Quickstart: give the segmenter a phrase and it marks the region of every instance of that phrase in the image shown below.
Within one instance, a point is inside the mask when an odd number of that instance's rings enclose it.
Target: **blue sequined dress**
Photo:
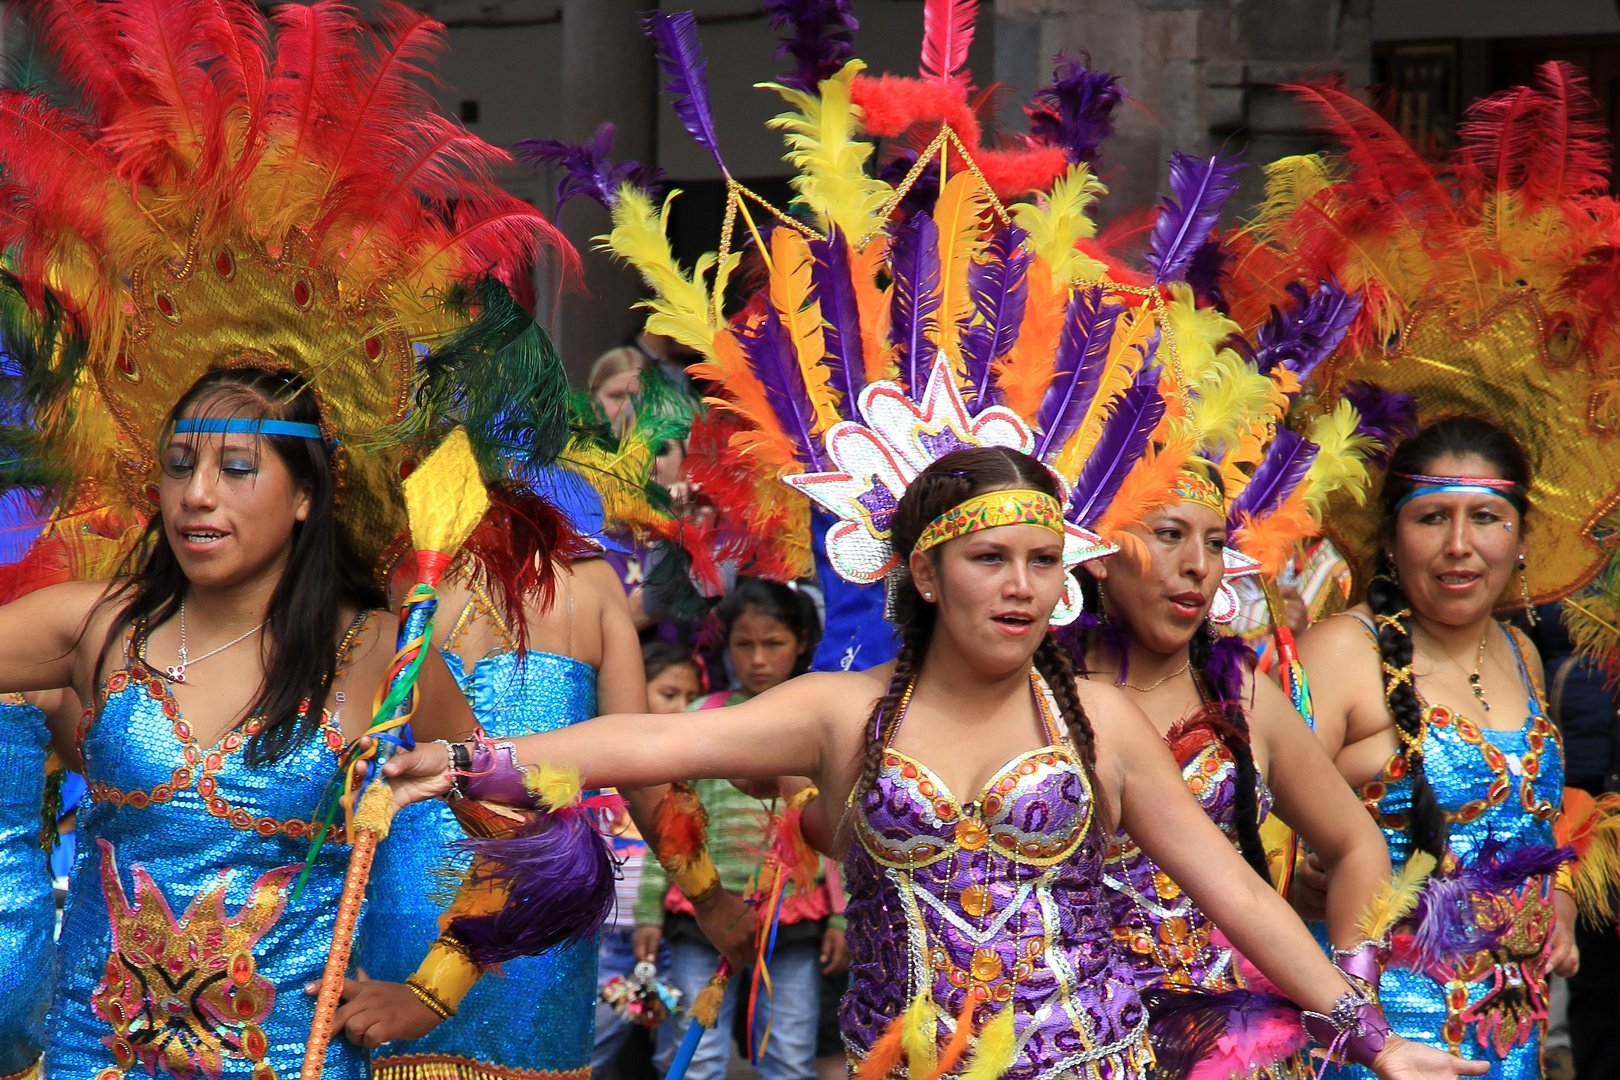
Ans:
[[[1491,897],[1496,924],[1505,930],[1501,948],[1418,972],[1393,965],[1382,976],[1380,994],[1383,1011],[1397,1033],[1470,1059],[1491,1062],[1489,1077],[1516,1080],[1542,1077],[1541,1050],[1546,1027],[1549,987],[1542,965],[1550,944],[1552,877],[1536,877],[1512,893]],[[1508,632],[1528,695],[1527,716],[1516,730],[1487,729],[1444,706],[1424,704],[1426,722],[1422,745],[1426,776],[1451,823],[1445,868],[1474,859],[1487,839],[1514,847],[1554,844],[1552,826],[1562,803],[1563,763],[1559,740],[1526,668],[1518,639]],[[1396,754],[1385,765],[1379,776],[1358,790],[1383,832],[1397,873],[1412,851],[1406,827],[1413,792],[1403,756]],[[1352,1066],[1337,1070],[1339,1077],[1371,1078],[1371,1071]]]
[[[52,989],[53,941],[55,910],[48,860],[41,843],[48,737],[43,713],[14,694],[0,701],[0,783],[0,1080],[11,1080],[35,1066],[44,1044],[43,1022]]]
[[[211,747],[200,746],[162,676],[126,656],[126,666],[105,679],[100,715],[82,722],[78,735],[89,787],[77,815],[79,846],[59,945],[60,987],[49,1017],[44,1075],[62,1080],[117,1080],[148,1076],[186,1080],[289,1080],[298,1074],[315,1008],[303,986],[320,978],[329,950],[350,848],[330,842],[322,848],[300,898],[291,900],[291,888],[309,850],[310,820],[343,746],[342,732],[324,711],[320,732],[271,765],[250,768],[242,750],[262,721],[251,717]],[[366,1054],[337,1037],[325,1057],[325,1080],[362,1080],[367,1074]],[[362,623],[358,618],[344,640],[344,653]]]
[[[486,974],[463,998],[456,1014],[421,1040],[388,1044],[374,1058],[376,1080],[531,1080],[584,1080],[589,1076],[594,1040],[597,958],[595,941],[585,941],[503,964],[503,974]],[[371,977],[400,983],[410,976],[439,933],[437,922],[463,867],[452,845],[466,835],[443,802],[431,801],[411,805],[396,817],[389,840],[380,845],[371,880],[370,911],[361,929],[360,964]],[[443,653],[487,735],[508,739],[564,727],[596,716],[596,671],[585,662],[561,655],[531,651],[520,655],[510,646],[477,660],[469,672],[456,652]],[[452,644],[463,631],[474,607],[469,603],[448,638]]]

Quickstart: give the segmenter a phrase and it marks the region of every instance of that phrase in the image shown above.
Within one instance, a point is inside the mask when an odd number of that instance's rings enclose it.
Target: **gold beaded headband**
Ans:
[[[1206,506],[1219,514],[1224,514],[1224,500],[1220,489],[1208,477],[1184,470],[1178,474],[1176,496],[1178,500],[1195,503]]]
[[[1059,502],[1044,492],[1027,489],[1003,489],[985,493],[971,498],[940,515],[924,529],[914,550],[924,551],[972,532],[1008,525],[1026,524],[1048,529],[1061,539],[1065,534],[1063,515]]]

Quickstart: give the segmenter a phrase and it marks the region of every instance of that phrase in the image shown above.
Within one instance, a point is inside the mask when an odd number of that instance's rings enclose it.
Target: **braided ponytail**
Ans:
[[[1412,801],[1407,829],[1414,847],[1442,860],[1446,852],[1449,823],[1425,774],[1424,757],[1421,744],[1424,727],[1423,710],[1415,691],[1411,672],[1414,650],[1408,622],[1412,615],[1407,598],[1395,578],[1389,557],[1381,554],[1376,574],[1369,583],[1366,601],[1376,620],[1382,682],[1388,707],[1402,741],[1404,761],[1412,784]]]
[[[1080,754],[1088,774],[1094,774],[1096,761],[1094,732],[1081,704],[1078,696],[1076,671],[1068,652],[1054,636],[1048,634],[1038,647],[1033,659],[1035,668],[1052,692],[1070,740]]]
[[[1259,828],[1259,771],[1254,761],[1246,713],[1241,703],[1242,667],[1235,664],[1215,663],[1213,632],[1206,621],[1189,643],[1189,661],[1203,683],[1213,691],[1222,723],[1215,729],[1234,761],[1236,771],[1234,798],[1234,822],[1240,852],[1252,868],[1269,884],[1271,877]]]

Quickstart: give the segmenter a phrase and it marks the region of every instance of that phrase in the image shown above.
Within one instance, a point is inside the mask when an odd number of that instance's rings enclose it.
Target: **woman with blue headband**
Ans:
[[[1364,603],[1307,631],[1299,646],[1316,705],[1316,734],[1382,827],[1397,869],[1420,851],[1438,860],[1437,891],[1471,898],[1468,933],[1486,945],[1472,954],[1440,956],[1425,935],[1395,933],[1395,962],[1383,975],[1381,1002],[1395,1031],[1470,1059],[1491,1062],[1492,1077],[1539,1077],[1541,1041],[1546,1026],[1549,974],[1571,975],[1579,963],[1572,936],[1575,906],[1552,827],[1561,806],[1563,766],[1558,735],[1545,711],[1541,663],[1532,645],[1516,629],[1493,618],[1496,605],[1519,600],[1528,545],[1525,529],[1531,475],[1523,451],[1510,435],[1484,420],[1458,416],[1434,423],[1395,449],[1384,481],[1376,568]]]

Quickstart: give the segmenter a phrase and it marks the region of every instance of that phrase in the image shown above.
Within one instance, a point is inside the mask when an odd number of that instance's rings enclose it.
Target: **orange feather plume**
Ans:
[[[1295,489],[1273,513],[1257,520],[1245,513],[1232,542],[1243,552],[1260,561],[1262,573],[1272,575],[1279,573],[1293,552],[1296,541],[1319,534],[1321,525],[1310,511],[1306,501],[1306,492],[1303,487]]]
[[[960,372],[960,329],[972,319],[974,311],[967,275],[969,264],[985,247],[984,218],[989,208],[989,193],[984,184],[969,172],[961,172],[949,177],[936,203],[933,216],[939,230],[939,294],[942,300],[934,342],[950,356]]]
[[[953,1070],[962,1059],[970,1045],[974,1032],[973,1014],[976,1001],[975,995],[971,991],[965,995],[963,1006],[957,1015],[954,1031],[941,1049],[934,1068],[924,1076],[912,1080],[937,1080]]]
[[[714,336],[714,360],[703,360],[690,365],[689,369],[695,377],[715,382],[725,389],[727,398],[705,398],[708,404],[730,411],[752,422],[754,428],[733,434],[732,444],[757,454],[767,463],[780,469],[795,461],[794,443],[781,426],[769,402],[764,386],[749,367],[742,347],[731,330],[723,330]]]
[[[872,1045],[865,1056],[856,1066],[852,1080],[887,1080],[900,1065],[903,1055],[903,1040],[905,1032],[905,1017],[902,1013],[887,1025],[883,1033]]]
[[[888,235],[880,233],[861,252],[852,251],[851,268],[861,330],[865,375],[868,383],[895,376],[895,368],[885,345],[888,339],[891,310],[888,290],[877,286],[878,269],[884,266],[888,245]]]
[[[1106,539],[1115,540],[1127,526],[1139,523],[1148,513],[1174,501],[1178,475],[1193,454],[1194,442],[1189,438],[1177,438],[1158,450],[1150,449],[1124,479],[1117,494],[1096,526],[1096,531]]]
[[[815,416],[813,433],[819,435],[838,421],[838,393],[830,384],[831,368],[821,362],[825,354],[822,314],[819,302],[812,297],[812,255],[805,238],[794,229],[783,227],[773,231],[771,239],[772,257],[769,270],[769,297],[793,343],[798,366]]]
[[[995,374],[1005,404],[1028,422],[1033,422],[1043,397],[1053,377],[1053,360],[1062,331],[1067,292],[1060,283],[1055,282],[1050,267],[1037,255],[1031,261],[1027,277],[1026,303],[1018,337],[1009,353],[996,365]]]

